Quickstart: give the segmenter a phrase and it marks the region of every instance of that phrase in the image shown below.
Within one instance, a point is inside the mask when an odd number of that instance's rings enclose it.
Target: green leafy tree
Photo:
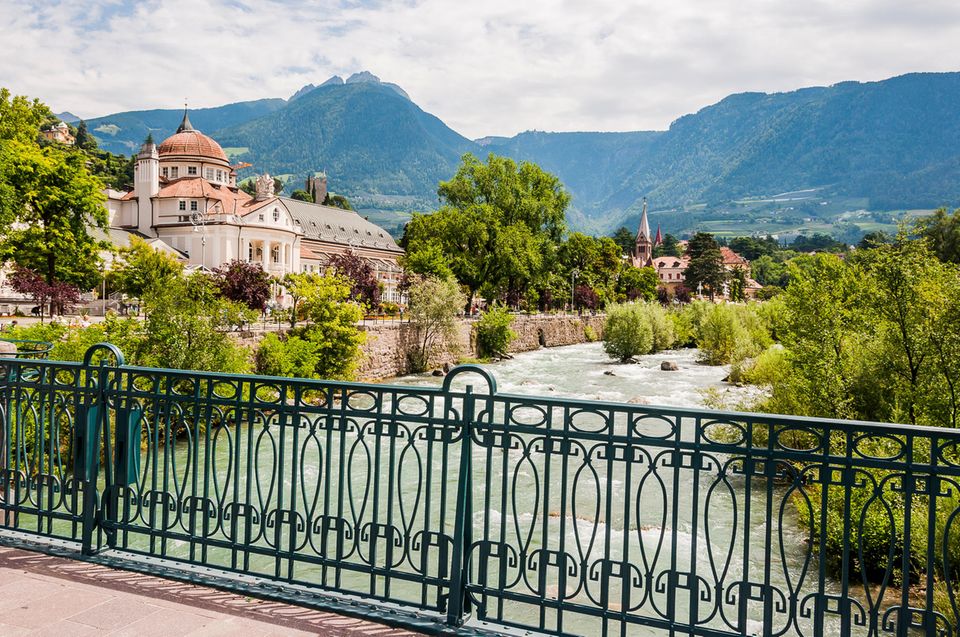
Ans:
[[[401,264],[406,271],[415,273],[425,276],[431,276],[441,279],[446,279],[454,276],[441,247],[438,243],[426,243],[413,253],[407,252],[400,258]]]
[[[0,141],[16,141],[26,144],[36,144],[41,126],[56,120],[49,108],[37,99],[31,100],[24,96],[13,96],[7,88],[0,88]]]
[[[408,292],[410,317],[416,332],[415,343],[408,353],[408,360],[412,371],[421,372],[427,369],[433,356],[442,349],[456,349],[457,318],[458,310],[464,306],[466,299],[455,280],[430,277],[421,277],[411,285]]]
[[[712,299],[721,289],[723,284],[727,279],[727,273],[724,268],[722,255],[719,246],[713,236],[709,233],[699,232],[689,241],[687,253],[690,259],[688,266],[684,271],[685,285],[692,290],[696,290],[701,283]]]
[[[946,208],[940,208],[931,216],[919,219],[916,225],[916,229],[919,233],[929,244],[932,251],[940,260],[945,262],[960,263],[960,208],[952,213],[948,213]]]
[[[143,324],[145,336],[139,343],[135,356],[139,364],[158,367],[237,373],[247,372],[250,368],[250,357],[247,349],[236,344],[227,333],[230,327],[249,317],[249,311],[242,305],[220,298],[213,280],[206,274],[198,272],[186,277],[179,277],[165,280],[162,285],[152,286],[144,292],[145,319]]]
[[[324,205],[339,208],[345,210],[354,210],[349,200],[345,196],[328,192],[325,197],[322,203]]]
[[[741,302],[746,300],[746,288],[747,284],[745,271],[742,267],[736,266],[730,274],[729,292],[730,300],[737,302]]]
[[[169,253],[155,249],[139,237],[133,236],[129,246],[120,249],[118,258],[114,263],[108,276],[111,288],[134,297],[142,298],[148,289],[163,287],[168,282],[183,275],[183,264]]]
[[[656,298],[659,279],[655,270],[651,267],[638,268],[626,265],[621,271],[617,283],[618,294],[631,301],[640,300],[650,301]]]
[[[265,335],[257,349],[255,361],[257,373],[268,375],[299,378],[311,378],[316,377],[320,356],[318,345],[312,341],[293,335],[282,336],[272,332]]]
[[[289,289],[300,298],[299,306],[308,324],[290,331],[290,335],[312,343],[316,357],[311,377],[348,380],[353,378],[361,353],[360,348],[365,339],[365,334],[358,329],[357,322],[364,316],[361,307],[351,300],[351,283],[340,275],[308,273],[300,275],[290,281]],[[288,338],[288,347],[301,346],[294,341],[291,345]]]
[[[0,147],[0,179],[3,194],[11,197],[12,208],[18,223],[7,230],[0,245],[0,252],[4,259],[42,274],[49,284],[60,281],[88,291],[99,283],[101,264],[100,251],[109,246],[94,238],[88,230],[92,227],[106,228],[107,212],[103,204],[102,183],[88,172],[84,154],[74,151],[66,151],[54,146],[42,147],[17,141],[6,141]]]
[[[77,125],[75,136],[75,146],[81,149],[91,151],[97,150],[97,142],[88,132],[86,121],[82,120]]]
[[[422,259],[417,256],[421,251],[440,251],[457,280],[466,287],[468,307],[481,289],[487,297],[510,296],[517,298],[530,287],[542,287],[550,266],[552,248],[559,244],[565,229],[565,211],[570,199],[558,180],[535,165],[524,162],[518,165],[512,160],[491,154],[485,163],[467,153],[453,179],[440,184],[438,192],[442,204],[438,211],[429,215],[415,214],[406,228],[404,239],[409,265],[432,264],[432,259]],[[618,255],[620,250],[608,238]]]
[[[635,237],[632,231],[625,227],[621,227],[616,230],[612,236],[613,241],[615,242],[620,249],[622,254],[626,256],[632,254],[635,247]]]
[[[779,262],[773,257],[769,255],[762,255],[751,263],[752,278],[764,286],[771,286],[786,287],[789,281],[788,274],[788,267],[783,263]]]
[[[293,199],[310,203],[314,203],[313,197],[310,193],[305,190],[301,189],[297,189],[292,192],[290,197]]]

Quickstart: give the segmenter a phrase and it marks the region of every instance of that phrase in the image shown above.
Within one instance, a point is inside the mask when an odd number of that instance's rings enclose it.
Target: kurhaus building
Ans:
[[[143,145],[136,159],[133,190],[126,192],[108,190],[108,206],[112,235],[132,233],[161,242],[180,255],[188,265],[213,269],[235,259],[259,263],[270,274],[278,277],[288,273],[323,271],[331,256],[351,251],[369,261],[383,287],[383,300],[401,303],[399,287],[402,273],[397,260],[403,253],[389,233],[352,211],[275,196],[272,178],[267,174],[257,179],[256,195],[252,196],[237,187],[236,169],[218,143],[194,128],[186,112],[175,134],[156,145],[149,141]]]

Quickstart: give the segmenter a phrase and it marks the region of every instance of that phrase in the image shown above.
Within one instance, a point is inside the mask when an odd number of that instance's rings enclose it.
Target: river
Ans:
[[[615,364],[604,352],[600,342],[544,349],[516,354],[512,359],[481,365],[496,377],[500,392],[618,402],[639,402],[643,404],[683,407],[703,407],[703,391],[712,388],[738,396],[747,396],[747,391],[722,382],[729,371],[727,367],[701,365],[696,362],[697,351],[692,349],[667,351],[640,357],[638,364]],[[395,379],[391,383],[428,386],[442,383],[442,378],[420,373]],[[661,364],[664,360],[678,363],[679,371],[661,371]]]
[[[739,621],[744,634],[806,634],[812,628],[809,596],[803,608],[787,606],[792,587],[799,601],[817,591],[816,563],[786,487],[778,487],[768,494],[763,480],[753,479],[749,497],[742,474],[718,478],[716,471],[702,471],[699,476],[700,495],[695,505],[685,471],[675,493],[667,469],[656,488],[624,486],[621,476],[611,476],[620,489],[637,494],[637,519],[643,507],[652,511],[653,524],[640,524],[640,538],[634,540],[638,523],[634,521],[626,532],[616,524],[623,517],[614,514],[610,531],[600,518],[578,518],[562,532],[564,539],[547,543],[553,548],[566,545],[573,555],[578,541],[598,528],[600,541],[589,552],[589,559],[603,559],[608,537],[610,559],[641,553],[660,555],[645,567],[654,572],[668,570],[714,573],[701,581],[704,606],[719,611],[703,623],[727,631],[738,623],[738,604],[730,600],[741,594],[751,599]],[[750,396],[751,390],[724,383],[729,367],[697,364],[697,350],[677,350],[639,357],[637,364],[618,364],[609,359],[599,342],[520,353],[508,360],[481,365],[497,379],[498,393],[505,393],[703,409],[706,390],[722,392],[725,404],[735,404]],[[667,616],[666,608],[672,603],[671,613],[682,619],[691,613],[683,583],[675,583],[677,598],[635,590],[631,595],[643,595],[646,602],[636,613],[654,618]],[[494,536],[500,519],[511,515],[524,521],[538,514],[522,510],[538,497],[530,494],[503,509],[476,513],[473,523],[479,530],[485,518],[493,518]],[[764,633],[763,602],[753,597],[764,593],[730,588],[731,583],[744,580],[762,583],[766,580],[773,603],[770,633]],[[599,634],[603,622],[575,615],[565,620],[562,628],[578,634]],[[728,570],[718,576],[707,550],[701,549],[695,560],[689,557],[692,542],[720,554],[730,549],[734,558],[725,562]],[[423,373],[392,380],[399,384],[426,386],[440,384],[444,379]],[[609,624],[606,629],[633,635],[661,635],[661,629]],[[523,625],[536,619],[536,608],[518,606],[511,618]],[[840,634],[836,617],[828,615],[823,621],[824,634]],[[570,603],[597,603],[581,590],[571,594]],[[751,560],[742,558],[745,523],[750,542]],[[828,580],[822,584],[827,594],[839,593],[839,585]],[[712,498],[708,494],[720,484],[730,495]],[[663,361],[673,361],[680,368],[675,371],[661,370]],[[727,456],[713,453],[717,472]],[[605,482],[603,466],[598,468],[598,482]],[[511,490],[516,498],[523,491],[515,485]],[[706,590],[720,582],[724,590]],[[689,442],[693,438],[686,430],[681,437]],[[518,472],[521,482],[531,471]],[[765,569],[764,553],[771,555]],[[503,618],[509,621],[512,615],[504,611]],[[671,523],[667,511],[676,516]],[[665,586],[648,582],[644,586]],[[743,508],[749,499],[751,509]]]

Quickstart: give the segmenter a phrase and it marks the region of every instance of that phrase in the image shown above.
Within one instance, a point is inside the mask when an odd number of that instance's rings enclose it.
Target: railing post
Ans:
[[[462,418],[463,422],[458,480],[455,525],[450,587],[447,610],[447,624],[451,626],[461,626],[464,621],[464,612],[467,608],[466,597],[467,566],[464,557],[472,541],[471,501],[472,495],[471,456],[471,434],[475,400],[472,391],[472,387],[468,386],[464,397]]]
[[[82,487],[82,505],[81,553],[85,555],[94,555],[93,539],[97,514],[97,478],[99,471],[99,451],[101,435],[101,424],[104,413],[102,389],[99,382],[90,380],[95,370],[90,365],[85,365],[82,372],[88,376],[85,381],[87,389],[83,409],[75,422],[75,458],[74,463],[75,479]],[[89,391],[93,384],[95,391]]]
[[[105,455],[106,478],[104,496],[109,499],[113,485],[112,444],[110,438],[109,416],[111,407],[107,396],[108,368],[102,359],[96,368],[93,363],[93,356],[98,352],[105,352],[113,357],[117,366],[123,366],[125,362],[123,355],[117,347],[108,343],[97,343],[88,349],[84,357],[82,371],[86,388],[83,408],[75,420],[75,458],[74,471],[75,479],[83,486],[82,508],[81,551],[84,555],[96,554],[93,541],[94,533],[98,525],[99,509],[98,485],[101,439],[106,438]],[[113,545],[113,538],[111,534],[107,540]],[[115,515],[115,511],[108,511],[107,516]]]

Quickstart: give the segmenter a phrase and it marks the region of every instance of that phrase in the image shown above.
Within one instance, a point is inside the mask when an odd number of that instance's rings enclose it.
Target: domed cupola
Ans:
[[[224,166],[229,166],[229,161],[224,151],[216,141],[193,128],[185,109],[183,118],[175,134],[164,140],[157,148],[160,159],[176,157],[181,158],[196,158],[222,162]]]

